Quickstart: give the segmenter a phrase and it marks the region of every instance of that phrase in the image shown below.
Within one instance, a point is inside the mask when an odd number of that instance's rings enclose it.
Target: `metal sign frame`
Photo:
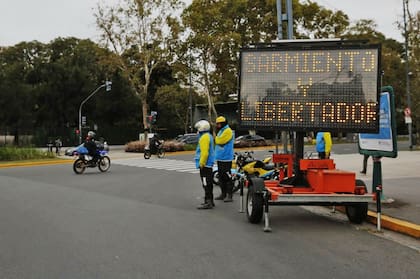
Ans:
[[[383,93],[387,97],[388,103],[382,103],[381,106],[387,106],[384,110],[383,120],[381,124],[379,133],[375,134],[359,134],[359,139],[358,143],[359,149],[359,153],[365,155],[369,155],[375,157],[387,157],[396,158],[398,153],[397,142],[396,120],[395,105],[395,98],[393,88],[390,86],[381,88],[381,96]],[[369,142],[363,143],[362,141],[367,139],[372,142],[373,140],[373,144],[369,149]],[[385,147],[386,145],[387,147],[386,151],[385,148],[381,149],[381,145]],[[389,141],[391,141],[391,149],[389,149]],[[383,134],[387,134],[386,138],[384,138]]]
[[[334,131],[363,132],[376,132],[379,130],[379,121],[378,116],[376,120],[378,123],[373,124],[375,127],[366,128],[362,127],[353,128],[331,127],[328,128],[324,127],[311,126],[303,127],[295,127],[292,125],[287,126],[287,125],[251,125],[245,123],[248,121],[243,121],[241,113],[243,111],[241,94],[242,96],[242,79],[245,75],[242,73],[243,57],[244,53],[252,52],[273,51],[281,51],[285,52],[290,51],[318,51],[339,50],[343,51],[348,50],[366,50],[371,49],[377,51],[377,58],[375,71],[376,81],[375,87],[376,93],[376,117],[379,113],[380,76],[379,68],[380,69],[381,44],[369,44],[365,41],[321,40],[313,41],[303,40],[305,41],[295,40],[281,42],[276,42],[265,44],[257,44],[241,49],[240,61],[241,69],[239,73],[239,92],[238,96],[239,108],[239,127],[242,129],[248,129],[269,130],[280,129],[292,131],[311,131],[319,129]]]

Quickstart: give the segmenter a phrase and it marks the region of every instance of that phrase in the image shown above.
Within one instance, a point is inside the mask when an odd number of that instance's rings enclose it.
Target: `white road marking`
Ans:
[[[131,158],[129,159],[119,159],[113,160],[113,164],[128,166],[143,168],[153,169],[157,169],[187,173],[195,174],[199,173],[199,170],[195,168],[195,162],[191,161],[178,160],[172,159],[158,159],[152,158],[147,160],[143,158]]]

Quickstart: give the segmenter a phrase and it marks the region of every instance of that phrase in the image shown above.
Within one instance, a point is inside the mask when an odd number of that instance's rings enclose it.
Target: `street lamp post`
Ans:
[[[408,46],[409,48],[408,41],[407,20],[406,15],[407,17],[408,9],[408,0],[403,0],[403,8],[404,26],[405,48],[405,60],[406,82],[406,93],[407,111],[411,111],[411,106],[410,85],[410,80],[409,61],[409,57],[408,50],[409,52]],[[412,134],[412,125],[411,118],[407,123],[408,127],[409,139],[409,147],[411,151],[413,147]],[[408,115],[409,118],[412,115]]]
[[[106,82],[98,87],[86,98],[82,101],[79,107],[78,116],[79,137],[79,144],[81,144],[82,140],[82,108],[85,103],[95,94],[102,88],[105,87],[107,92],[111,90],[112,81],[107,81]]]
[[[192,99],[192,56],[191,51],[190,49],[189,58],[189,118],[190,122],[189,129],[191,134],[193,131],[193,118]]]

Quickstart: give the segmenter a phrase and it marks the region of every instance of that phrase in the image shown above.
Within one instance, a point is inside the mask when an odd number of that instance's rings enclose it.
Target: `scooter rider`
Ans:
[[[195,124],[195,128],[199,131],[199,141],[196,149],[195,158],[196,167],[200,169],[200,177],[205,194],[204,203],[197,207],[199,209],[211,209],[214,207],[213,194],[213,189],[212,168],[215,160],[214,149],[214,144],[213,137],[210,133],[210,125],[208,121],[204,120],[200,120]]]
[[[217,163],[220,181],[220,186],[222,191],[221,195],[215,198],[215,200],[224,200],[224,202],[233,202],[232,196],[233,186],[231,178],[230,180],[231,173],[232,161],[234,158],[234,137],[233,132],[229,126],[225,117],[219,116],[216,120],[217,135],[215,138],[216,147],[215,151],[215,155]]]
[[[161,144],[161,142],[159,136],[156,134],[154,134],[152,138],[150,140],[149,149],[150,147],[151,154],[157,154],[157,152]]]

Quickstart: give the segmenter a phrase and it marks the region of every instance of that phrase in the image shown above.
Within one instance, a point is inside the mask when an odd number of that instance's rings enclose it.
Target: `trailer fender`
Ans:
[[[265,191],[264,179],[258,177],[254,177],[249,179],[249,186],[252,187],[254,192],[257,193],[263,193],[264,189]]]

